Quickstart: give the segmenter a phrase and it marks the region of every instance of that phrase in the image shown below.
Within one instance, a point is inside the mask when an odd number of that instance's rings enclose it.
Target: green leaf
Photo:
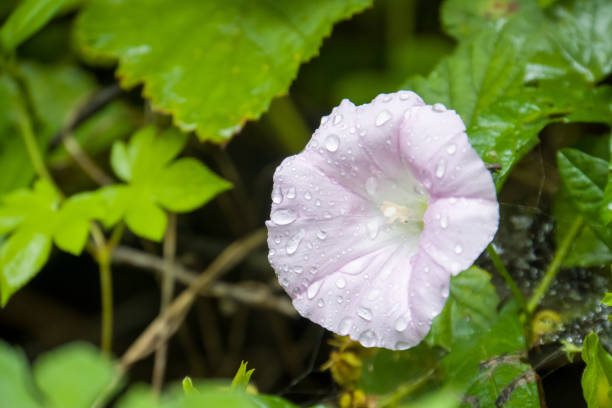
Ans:
[[[33,367],[35,380],[41,391],[46,395],[51,407],[62,408],[84,408],[91,407],[95,400],[117,380],[118,372],[110,359],[95,347],[84,343],[74,343],[59,348],[45,354],[38,358]]]
[[[48,182],[41,180],[35,183],[33,189],[21,189],[0,198],[0,234],[10,234],[0,248],[0,289],[3,307],[14,292],[22,287],[41,270],[48,258],[53,240],[61,249],[76,255],[80,254],[85,246],[89,230],[89,222],[93,219],[101,219],[105,213],[104,203],[98,195],[90,193],[82,193],[69,198],[60,204],[60,197],[56,190]]]
[[[0,39],[2,46],[5,51],[12,51],[20,44],[27,39],[50,21],[57,12],[66,4],[73,0],[23,0],[11,14],[0,30]]]
[[[582,357],[586,365],[582,378],[582,384],[583,394],[589,408],[606,408],[612,406],[612,356],[600,345],[598,336],[594,333],[590,333],[585,339],[583,345]]]
[[[42,406],[33,395],[33,384],[30,374],[27,360],[21,351],[12,347],[4,342],[0,341],[0,394],[2,397],[2,403],[8,407],[31,408],[41,408]]]
[[[192,158],[183,158],[173,161],[185,145],[187,136],[174,129],[170,129],[158,134],[157,128],[145,127],[134,134],[128,144],[116,142],[113,147],[111,155],[111,164],[116,174],[129,184],[106,187],[99,192],[101,199],[106,201],[107,207],[102,221],[108,227],[123,217],[132,231],[140,236],[157,241],[162,239],[166,228],[167,218],[165,213],[160,207],[176,212],[188,212],[200,207],[220,193],[230,188],[231,184],[216,175],[200,162]]]
[[[525,19],[530,14],[536,13],[540,12],[538,5],[532,0],[474,0],[470,1],[458,0],[446,0],[442,5],[440,12],[443,28],[450,35],[459,40],[476,34],[482,31],[505,24],[508,20],[519,16]]]
[[[40,233],[36,234],[25,232],[19,232],[14,234],[4,242],[0,250],[0,277],[1,305],[5,306],[12,294],[22,287],[37,274],[47,261],[51,248],[51,240],[49,236]]]
[[[609,75],[612,71],[612,37],[610,33],[612,29],[612,2],[605,0],[592,0],[586,1],[576,0],[568,3],[562,2],[551,10],[553,15],[550,33],[550,37],[554,46],[553,50],[564,59],[563,69],[574,71],[583,77],[587,82],[594,83]]]
[[[172,0],[149,0],[127,1],[96,0],[88,3],[77,23],[76,36],[84,52],[92,57],[113,57],[119,60],[118,75],[124,87],[131,87],[144,82],[144,94],[151,99],[155,109],[172,114],[176,125],[185,131],[196,131],[201,140],[226,141],[241,128],[246,120],[257,119],[268,107],[273,98],[286,92],[298,69],[299,65],[316,55],[324,37],[330,33],[334,23],[346,18],[370,5],[372,0],[297,0],[289,2],[269,2],[260,0],[248,3],[241,1],[190,0],[182,2],[179,8]]]
[[[573,203],[580,212],[588,225],[608,247],[612,249],[612,231],[604,225],[600,217],[603,198],[603,190],[606,186],[608,175],[608,162],[575,149],[567,148],[559,151],[557,155],[559,169],[563,182],[566,186]]]
[[[239,368],[232,381],[231,388],[242,391],[246,391],[247,387],[249,384],[250,379],[252,375],[255,370],[253,369],[247,371],[247,362],[242,361]]]
[[[601,217],[605,225],[609,225],[612,220],[612,133],[609,139],[609,156],[608,175],[608,179],[604,194]]]
[[[602,304],[603,303],[608,306],[612,306],[612,293],[610,292],[606,293],[606,294],[602,300]]]
[[[605,265],[612,263],[612,251],[608,247],[593,231],[589,226],[584,226],[574,241],[568,253],[563,261],[563,267],[589,267]],[[555,238],[556,242],[561,242],[566,235],[575,217],[579,213],[570,196],[565,186],[561,184],[554,197],[553,206],[553,216],[555,220]]]

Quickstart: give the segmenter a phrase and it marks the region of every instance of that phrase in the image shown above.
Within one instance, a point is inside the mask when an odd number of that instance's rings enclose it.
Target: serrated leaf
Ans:
[[[589,408],[606,408],[612,406],[612,356],[600,345],[598,336],[594,333],[589,333],[583,342],[582,357],[586,365],[582,378],[582,384],[583,394]]]
[[[12,51],[20,44],[27,39],[50,21],[53,17],[61,8],[72,0],[23,0],[11,14],[0,30],[0,40],[5,51]]]
[[[605,0],[592,0],[586,1],[576,0],[571,2],[561,3],[552,9],[553,14],[550,37],[559,54],[565,59],[564,68],[575,72],[584,77],[587,82],[593,83],[597,82],[612,72],[612,37],[610,33],[612,29],[612,2]]]
[[[73,343],[54,350],[43,355],[37,359],[33,366],[34,378],[41,391],[46,395],[51,407],[60,408],[84,408],[91,407],[98,397],[113,384],[119,374],[111,360],[104,354],[93,346],[83,343]]]
[[[8,407],[33,408],[41,408],[42,404],[35,398],[32,392],[33,384],[30,374],[27,360],[22,352],[1,341],[0,342],[0,394],[2,397],[2,403]]]
[[[346,18],[370,5],[372,0],[299,0],[288,2],[269,2],[260,0],[246,4],[242,1],[191,0],[182,2],[179,8],[172,0],[149,0],[127,1],[96,0],[88,4],[77,22],[77,38],[85,53],[92,56],[113,57],[119,60],[118,74],[124,87],[132,87],[139,83],[144,82],[144,94],[151,99],[155,108],[173,115],[175,124],[186,132],[196,130],[201,140],[226,141],[241,128],[245,121],[258,118],[268,107],[271,99],[286,92],[300,64],[315,56],[323,38],[329,34],[334,23]]]
[[[129,184],[106,187],[99,192],[99,196],[108,203],[103,222],[107,227],[124,217],[129,228],[138,235],[153,240],[158,241],[162,239],[166,228],[167,216],[160,206],[170,211],[181,212],[191,211],[203,205],[220,193],[230,188],[231,184],[216,175],[200,162],[192,158],[184,158],[173,161],[185,145],[187,136],[172,128],[160,133],[153,127],[145,127],[134,134],[127,146],[122,142],[116,142],[112,150],[111,161],[114,171]]]
[[[564,267],[589,267],[612,264],[612,251],[608,247],[592,230],[589,226],[584,226],[572,244],[568,253],[562,262]],[[566,235],[573,221],[578,213],[577,209],[574,205],[565,186],[561,185],[554,196],[553,205],[553,216],[555,220],[555,238],[556,242],[561,242]]]
[[[459,40],[476,34],[481,31],[486,30],[503,25],[510,19],[514,18],[518,15],[523,18],[528,18],[530,14],[536,13],[540,13],[539,6],[532,0],[474,0],[470,1],[458,0],[447,0],[443,2],[440,10],[442,23],[444,30],[449,34]]]
[[[603,190],[606,186],[608,175],[608,163],[601,159],[587,154],[575,149],[567,148],[559,151],[557,155],[559,169],[563,182],[566,186],[573,203],[583,216],[587,224],[608,247],[612,249],[612,231],[605,226],[600,218],[603,196]]]

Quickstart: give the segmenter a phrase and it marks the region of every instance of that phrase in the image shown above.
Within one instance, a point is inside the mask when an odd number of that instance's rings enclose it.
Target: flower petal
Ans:
[[[434,197],[470,197],[496,201],[495,187],[491,176],[481,159],[469,143],[462,120],[454,111],[445,109],[438,104],[433,106],[414,107],[407,114],[401,128],[401,140],[400,144],[403,156],[419,180],[427,189],[430,195]]]
[[[474,261],[492,240],[498,226],[499,216],[498,202],[473,198],[458,198],[451,197],[431,201],[424,217],[424,223],[425,227],[421,235],[419,245],[420,249],[429,254],[434,261],[455,275],[472,265]]]
[[[305,151],[309,153],[313,166],[330,175],[353,192],[366,198],[372,198],[385,189],[387,184],[394,183],[402,188],[412,189],[406,183],[413,173],[402,162],[399,146],[400,127],[405,113],[414,106],[419,106],[425,104],[415,93],[408,91],[401,91],[393,94],[382,94],[370,103],[356,107],[346,99],[326,117],[322,119],[321,125],[315,132]]]

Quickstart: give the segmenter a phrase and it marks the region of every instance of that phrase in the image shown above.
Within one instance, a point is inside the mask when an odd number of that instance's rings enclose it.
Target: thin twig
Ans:
[[[511,291],[520,309],[523,310],[525,309],[526,301],[519,287],[506,268],[503,262],[495,249],[494,245],[490,244],[486,249],[489,256],[495,267],[499,273],[503,278]]]
[[[230,299],[251,306],[272,310],[290,317],[297,317],[297,313],[286,296],[277,296],[268,284],[257,282],[243,282],[236,284],[232,284],[221,282],[214,282],[210,287],[199,293],[200,295],[224,299]],[[114,263],[125,263],[143,269],[161,273],[163,269],[163,258],[141,251],[121,246],[115,249],[112,259]],[[190,285],[198,278],[198,274],[176,262],[173,267],[175,278],[180,282],[186,285]]]
[[[71,157],[93,181],[102,186],[113,184],[113,179],[105,173],[81,147],[77,140],[71,135],[71,134],[66,133],[62,139],[67,152],[69,153]]]
[[[241,262],[250,252],[264,243],[266,238],[266,233],[265,229],[260,229],[231,244],[202,272],[194,282],[177,297],[162,315],[156,318],[128,349],[122,357],[120,361],[121,366],[126,369],[133,363],[146,357],[156,350],[159,345],[165,342],[177,331],[198,294],[209,287],[215,280]]]
[[[169,213],[167,227],[163,245],[163,265],[161,291],[160,316],[165,312],[172,299],[175,285],[174,271],[173,266],[175,262],[177,241],[177,218],[175,213]],[[166,342],[162,342],[156,350],[152,382],[154,392],[159,394],[163,385],[166,363],[168,346]]]
[[[65,134],[70,134],[75,128],[94,115],[119,96],[121,95],[122,91],[119,85],[116,83],[101,89],[89,98],[75,110],[70,119],[63,128],[58,131],[53,137],[49,144],[49,148],[52,149],[56,148],[62,141]]]

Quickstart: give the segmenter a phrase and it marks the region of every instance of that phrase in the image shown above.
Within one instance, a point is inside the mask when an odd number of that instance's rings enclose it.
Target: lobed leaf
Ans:
[[[298,69],[299,65],[316,55],[324,37],[329,34],[334,23],[362,10],[371,4],[371,0],[298,0],[287,2],[272,2],[261,0],[250,2],[235,0],[220,2],[213,0],[184,0],[179,8],[172,0],[147,0],[127,1],[95,0],[87,4],[77,23],[76,37],[84,52],[93,57],[112,57],[119,60],[118,76],[123,86],[129,88],[144,82],[144,95],[151,99],[155,109],[172,114],[176,125],[184,131],[196,131],[201,140],[209,140],[220,143],[226,141],[241,128],[246,120],[257,119],[268,107],[273,98],[286,92]]]

